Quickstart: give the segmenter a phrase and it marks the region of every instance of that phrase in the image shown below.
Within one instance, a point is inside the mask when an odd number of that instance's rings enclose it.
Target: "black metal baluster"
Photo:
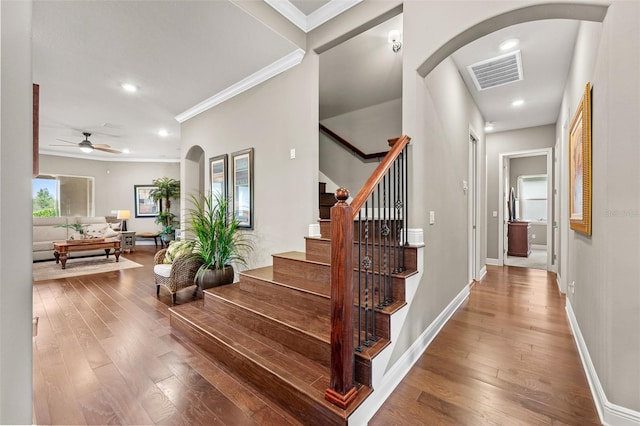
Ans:
[[[358,311],[357,315],[358,321],[357,320],[358,346],[356,347],[356,351],[361,352],[363,348],[362,347],[362,321],[361,314],[362,316],[361,308],[362,304],[361,279],[361,275],[358,266],[358,293],[357,297],[358,303],[357,302]],[[358,212],[358,263],[360,263],[361,257],[362,231],[361,220],[361,212]]]
[[[364,240],[364,257],[362,258],[358,269],[360,275],[364,274],[364,328],[365,336],[364,345],[369,347],[369,308],[368,304],[369,300],[368,293],[369,290],[368,285],[368,270],[370,266],[370,260],[368,254],[368,236],[369,232],[368,225],[368,200],[365,204]],[[361,305],[359,309],[363,309]]]
[[[408,146],[405,146],[403,151],[404,155],[405,169],[405,204],[404,202],[405,208],[405,235],[406,237],[405,242],[405,246],[409,246],[408,237],[409,213],[409,205],[408,207],[409,199],[409,189],[408,166],[409,168],[408,159]],[[405,254],[405,250],[403,247],[403,266],[406,270],[405,257],[404,259]]]
[[[375,202],[376,200],[374,191],[371,196],[372,214],[372,219],[371,246],[371,257],[370,255],[371,263],[370,267],[371,275],[371,341],[375,342],[376,338],[375,327],[375,319],[376,313],[375,306],[375,270],[376,266],[375,257]]]

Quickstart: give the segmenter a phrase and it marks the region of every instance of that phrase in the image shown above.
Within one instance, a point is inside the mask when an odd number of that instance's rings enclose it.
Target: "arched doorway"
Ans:
[[[198,196],[205,193],[205,152],[200,146],[196,145],[190,148],[185,156],[182,167],[181,205],[183,206],[181,213],[181,234],[183,239],[185,236],[185,230],[189,228],[188,221],[188,214],[186,213],[191,206],[190,196]]]

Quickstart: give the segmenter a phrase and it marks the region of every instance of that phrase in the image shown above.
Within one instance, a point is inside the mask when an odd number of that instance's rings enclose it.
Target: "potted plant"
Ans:
[[[253,246],[246,233],[240,231],[238,219],[229,212],[229,198],[219,194],[199,198],[192,196],[193,207],[189,211],[191,221],[189,230],[193,233],[196,243],[193,254],[201,258],[203,263],[196,274],[196,282],[200,288],[204,289],[219,285],[232,283],[234,278],[234,270],[232,264],[246,265],[246,258]]]
[[[164,177],[153,180],[152,183],[156,188],[152,189],[149,193],[150,197],[155,201],[159,201],[163,202],[164,208],[156,217],[155,222],[162,226],[161,237],[164,241],[169,241],[173,239],[175,230],[176,220],[175,221],[176,215],[171,212],[171,199],[177,199],[180,195],[180,182],[172,178]]]

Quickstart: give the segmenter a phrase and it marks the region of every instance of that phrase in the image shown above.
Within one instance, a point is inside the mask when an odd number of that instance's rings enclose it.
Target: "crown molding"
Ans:
[[[295,6],[288,0],[263,0],[269,5],[302,30],[307,33],[361,2],[363,0],[333,0],[319,8],[309,15],[305,15]]]
[[[238,82],[209,98],[183,112],[174,118],[181,123],[233,97],[299,64],[302,60],[305,54],[304,50],[299,48],[273,63],[267,66],[246,78]]]

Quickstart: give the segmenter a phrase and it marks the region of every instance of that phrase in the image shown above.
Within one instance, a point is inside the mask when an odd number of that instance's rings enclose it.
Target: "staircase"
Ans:
[[[328,220],[330,217],[330,210],[332,206],[336,203],[335,195],[332,193],[326,193],[326,183],[320,181],[319,186],[319,218]]]
[[[417,248],[400,244],[401,235],[406,233],[406,204],[403,191],[392,189],[382,198],[366,200],[380,181],[383,187],[405,189],[401,179],[407,163],[402,163],[409,139],[405,136],[394,140],[395,144],[366,185],[370,189],[361,191],[350,206],[346,204],[347,191],[337,191],[338,202],[331,212],[332,221],[320,220],[322,238],[306,238],[305,251],[274,254],[272,266],[242,272],[238,283],[205,290],[203,300],[170,308],[170,320],[173,333],[206,356],[226,366],[232,374],[287,411],[301,423],[311,425],[347,425],[349,417],[372,394],[374,381],[373,366],[376,359],[390,343],[392,316],[405,306],[406,280],[417,272]],[[362,409],[376,411],[370,400]],[[387,217],[391,210],[404,213]],[[377,371],[375,377],[380,377],[385,371]],[[377,368],[384,370],[383,362]]]

